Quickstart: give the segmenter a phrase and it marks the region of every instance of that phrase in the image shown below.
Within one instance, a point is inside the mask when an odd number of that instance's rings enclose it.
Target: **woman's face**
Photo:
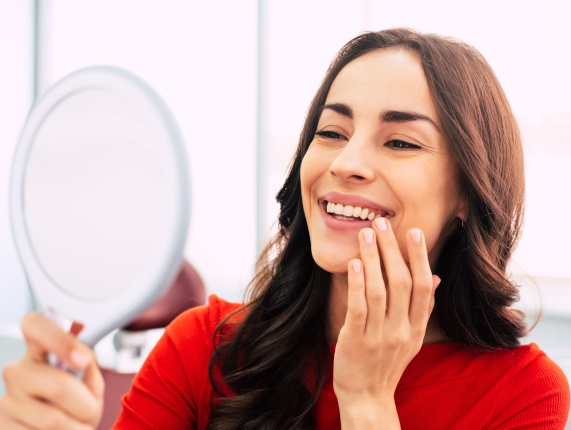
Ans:
[[[458,182],[456,168],[448,149],[420,61],[416,53],[398,48],[385,48],[368,53],[354,60],[344,67],[333,82],[320,117],[315,135],[303,159],[301,169],[301,181],[303,205],[311,240],[313,257],[319,266],[330,273],[346,273],[349,260],[359,257],[357,234],[362,228],[371,226],[370,218],[383,215],[390,221],[404,257],[407,262],[405,236],[408,230],[415,227],[422,229],[425,235],[431,266],[435,264],[444,241],[455,227],[454,218],[464,218],[463,205]]]

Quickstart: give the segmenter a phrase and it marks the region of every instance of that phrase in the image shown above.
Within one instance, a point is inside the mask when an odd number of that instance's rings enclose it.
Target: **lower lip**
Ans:
[[[320,205],[320,210],[327,228],[328,227],[335,230],[347,231],[351,231],[360,230],[367,227],[371,227],[373,221],[367,220],[345,220],[336,218],[334,215],[327,213],[323,205]]]

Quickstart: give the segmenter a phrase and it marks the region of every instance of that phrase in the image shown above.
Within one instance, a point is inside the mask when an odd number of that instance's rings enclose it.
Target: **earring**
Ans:
[[[463,230],[465,227],[465,221],[461,219],[461,226]]]

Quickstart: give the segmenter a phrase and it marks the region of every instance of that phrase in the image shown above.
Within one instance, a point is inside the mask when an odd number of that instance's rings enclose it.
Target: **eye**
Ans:
[[[333,131],[323,130],[319,130],[315,132],[315,136],[319,136],[323,138],[330,139],[341,139],[346,140],[346,137],[338,133]]]
[[[385,145],[392,149],[399,150],[419,149],[422,148],[418,145],[413,144],[400,140],[396,139],[388,142]]]

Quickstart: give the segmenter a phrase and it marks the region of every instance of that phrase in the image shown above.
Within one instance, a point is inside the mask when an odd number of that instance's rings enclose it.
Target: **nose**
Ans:
[[[332,176],[345,181],[359,183],[364,183],[372,181],[375,177],[375,171],[372,164],[375,156],[371,153],[373,146],[369,140],[355,135],[354,134],[333,160],[330,166],[329,171]]]

